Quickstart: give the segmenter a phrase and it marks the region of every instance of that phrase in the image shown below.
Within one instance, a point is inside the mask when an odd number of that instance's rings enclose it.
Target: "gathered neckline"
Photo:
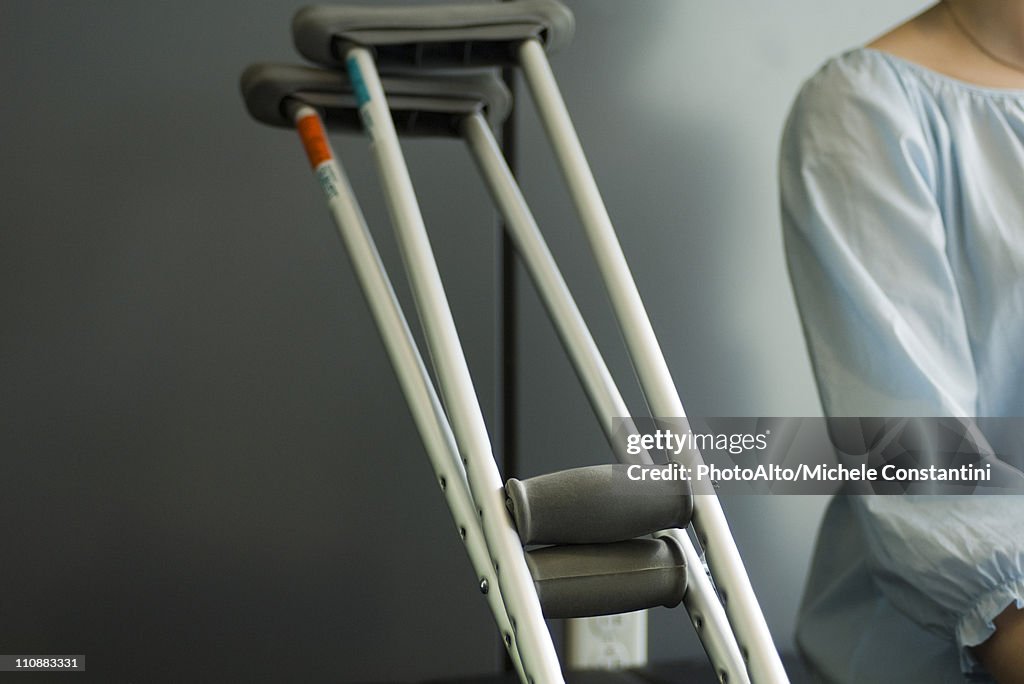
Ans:
[[[912,70],[923,76],[947,85],[963,90],[996,97],[1011,98],[1024,98],[1024,88],[1003,88],[980,85],[948,75],[886,51],[864,46],[850,51],[876,55],[898,66],[902,66]]]

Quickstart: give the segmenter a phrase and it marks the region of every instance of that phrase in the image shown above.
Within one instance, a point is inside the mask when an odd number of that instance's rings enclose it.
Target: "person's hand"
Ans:
[[[974,653],[999,684],[1024,684],[1024,611],[1012,605],[993,620],[997,630],[989,639],[974,648]]]

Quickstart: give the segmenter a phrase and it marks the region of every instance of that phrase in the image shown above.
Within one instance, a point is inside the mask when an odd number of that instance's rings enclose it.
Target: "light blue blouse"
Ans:
[[[781,202],[787,260],[823,407],[832,416],[1024,416],[1024,91],[992,89],[967,84],[879,51],[860,48],[828,61],[803,87],[789,116],[780,155]],[[992,619],[1012,603],[1024,608],[1024,497],[837,496],[825,516],[799,619],[797,640],[802,652],[825,680],[843,682],[962,682],[968,672],[985,677],[967,649],[993,634]],[[1024,434],[989,435],[993,447],[1020,467],[1024,454]]]

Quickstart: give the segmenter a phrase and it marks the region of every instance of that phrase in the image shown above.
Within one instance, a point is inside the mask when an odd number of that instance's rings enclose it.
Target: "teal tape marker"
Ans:
[[[369,102],[370,98],[366,85],[357,61],[354,57],[347,57],[346,62],[347,70],[357,98],[357,102],[360,108]]]

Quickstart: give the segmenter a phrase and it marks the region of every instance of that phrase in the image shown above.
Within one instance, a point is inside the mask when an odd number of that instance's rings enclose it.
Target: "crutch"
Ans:
[[[289,120],[281,112],[293,111],[314,163],[320,180],[361,279],[395,363],[451,509],[497,621],[523,681],[536,679],[522,666],[510,616],[520,609],[507,610],[496,592],[487,592],[488,584],[494,584],[475,518],[467,523],[465,500],[469,491],[463,478],[450,478],[453,458],[457,469],[462,468],[453,447],[447,421],[439,409],[433,389],[408,330],[361,217],[349,211],[356,206],[346,183],[339,184],[333,179],[343,177],[315,123],[319,120],[308,105],[315,102],[333,128],[350,129],[357,120],[351,90],[340,76],[306,68],[262,65],[248,69],[242,83],[248,107],[255,118],[273,125],[286,125]],[[529,568],[547,613],[574,617],[678,604],[686,591],[685,563],[676,542],[632,540],[597,546],[550,547],[530,552]],[[387,80],[394,117],[406,134],[433,135],[456,135],[461,121],[470,118],[486,121],[482,112],[492,112],[507,94],[498,80],[482,78],[439,80]],[[652,522],[620,521],[602,511],[596,516],[605,533],[619,522],[614,539],[625,539],[657,529],[672,521],[685,526],[689,518],[689,499],[672,488]],[[548,636],[544,622],[524,626]],[[628,501],[645,501],[638,494]],[[658,494],[646,488],[641,494]],[[558,681],[543,675],[541,681]],[[680,510],[680,499],[688,503]]]
[[[479,115],[465,117],[461,127],[462,133],[504,218],[515,245],[553,321],[595,412],[619,462],[625,464],[654,462],[645,451],[633,457],[621,448],[621,440],[617,439],[616,426],[627,435],[634,432],[627,407],[583,319],[505,160],[489,128]],[[683,529],[673,526],[659,533],[673,537],[684,553],[687,565],[687,589],[683,602],[719,678],[724,681],[739,683],[749,681],[742,657],[700,558]],[[571,492],[577,485],[570,470],[557,491],[547,495],[554,497]],[[631,511],[623,511],[624,516],[632,515]]]
[[[292,25],[298,51],[313,61],[332,66],[345,65],[354,79],[376,77],[376,65],[370,55],[371,47],[380,63],[388,67],[441,67],[512,65],[521,66],[587,235],[643,391],[655,417],[685,418],[685,413],[660,348],[545,55],[545,50],[566,42],[573,23],[567,8],[552,0],[520,0],[500,4],[417,7],[366,7],[314,6],[298,12]],[[723,605],[752,679],[757,683],[788,681],[716,495],[708,493],[696,497],[693,526],[705,553]],[[673,457],[692,469],[703,461],[698,451],[692,450]]]
[[[253,118],[273,126],[297,128],[310,163],[328,201],[330,212],[341,236],[411,410],[439,484],[486,598],[517,673],[523,675],[520,651],[492,564],[453,434],[434,387],[348,180],[326,137],[319,111],[324,110],[333,126],[359,129],[358,108],[352,87],[338,74],[310,68],[263,64],[248,68],[242,78],[242,94]],[[444,80],[444,84],[421,80],[394,80],[388,85],[398,92],[428,92],[434,95],[445,88],[489,98],[487,112],[500,122],[508,111],[509,98],[488,79]],[[419,102],[418,113],[423,111],[423,102]]]
[[[488,78],[463,82],[432,79],[390,81],[389,93],[394,117],[403,122],[407,132],[414,119],[422,135],[425,126],[443,124],[437,108],[445,108],[452,123],[448,128],[452,136],[461,132],[471,143],[496,200],[505,214],[515,243],[538,287],[608,435],[611,440],[613,416],[626,414],[625,405],[524,201],[501,156],[481,110],[490,112],[495,109],[445,96],[447,92],[461,88],[463,98],[481,97],[483,102],[500,101],[499,91],[477,96],[501,86]],[[309,69],[264,65],[247,71],[244,89],[255,117],[268,123],[280,125],[284,121],[278,113],[287,100],[319,103],[327,118],[335,127],[350,128],[359,126],[353,97],[339,91],[346,85],[340,77]],[[597,522],[606,538],[625,539],[660,527],[626,510],[616,531],[601,515],[576,516]],[[721,608],[715,602],[706,608],[699,605],[700,593],[687,591],[685,600],[694,620]],[[609,612],[609,605],[597,593],[589,606],[581,607],[578,596],[574,601],[575,616]],[[716,653],[715,627],[725,622],[713,620],[701,634],[710,653]],[[667,599],[652,588],[654,601],[623,606],[623,610],[673,603],[671,590]],[[580,490],[579,477],[561,477],[561,492]],[[686,572],[697,572],[696,581],[707,582],[698,559],[690,558]],[[651,463],[651,458],[645,452],[634,458],[620,451],[619,456],[625,462]],[[729,681],[745,681],[742,666],[723,670],[732,674]],[[525,495],[521,495],[515,509],[521,519],[529,508]],[[570,541],[595,541],[581,530]],[[537,515],[538,505],[533,504],[533,523],[552,516]],[[519,531],[536,536],[536,529],[528,530],[521,521]],[[689,511],[673,522],[685,525]],[[410,404],[417,405],[416,397],[410,397]],[[609,503],[606,499],[600,505],[606,509]],[[557,574],[546,570],[547,578]],[[602,511],[614,517],[614,512]]]
[[[497,145],[488,122],[479,111],[452,112],[452,134],[461,134],[471,149],[496,204],[505,218],[507,228],[552,319],[605,433],[621,463],[653,463],[646,451],[633,457],[621,449],[615,433],[617,417],[628,416],[628,409],[516,183]],[[700,560],[683,531],[674,526],[662,533],[676,539],[686,555],[688,589],[683,600],[720,678],[733,682],[748,681],[738,648]],[[530,501],[525,491],[530,483],[523,483],[508,493],[520,492],[514,499],[518,531],[528,544],[535,535],[523,521],[543,521],[553,528],[565,527],[549,513],[540,512],[555,506],[564,508],[564,504]],[[602,515],[577,515],[577,520],[601,521],[605,541],[630,538],[654,529],[643,511],[623,510],[618,525],[609,525],[603,521],[617,514],[606,509]],[[567,471],[554,478],[548,475],[544,479],[548,499],[557,499],[566,494],[579,495],[587,486],[574,471]],[[574,535],[562,532],[561,542],[580,543],[597,540],[591,531],[597,524]],[[630,431],[629,419],[618,418],[621,428]],[[389,96],[394,107],[395,95],[392,89]],[[605,500],[600,503],[605,509],[612,503]],[[557,489],[551,489],[557,480]]]

